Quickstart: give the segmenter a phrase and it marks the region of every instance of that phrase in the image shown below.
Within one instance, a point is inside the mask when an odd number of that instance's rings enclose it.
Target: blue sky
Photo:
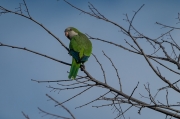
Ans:
[[[68,90],[60,93],[52,92],[46,86],[51,85],[56,87],[59,85],[53,84],[39,84],[31,81],[31,79],[44,80],[63,80],[67,79],[69,69],[70,67],[51,60],[25,51],[4,47],[0,47],[0,115],[0,119],[24,119],[21,113],[22,110],[32,119],[39,119],[44,114],[39,114],[38,107],[50,112],[64,116],[68,115],[62,108],[54,107],[54,102],[48,100],[45,94],[49,94],[57,100],[61,102],[78,93],[81,90]],[[141,32],[149,37],[155,38],[168,29],[160,29],[162,28],[154,23],[158,22],[172,26],[180,26],[177,24],[177,16],[180,11],[180,1],[176,0],[172,1],[168,0],[135,0],[107,0],[80,0],[76,1],[72,0],[67,0],[72,4],[84,10],[88,10],[88,2],[91,2],[104,16],[126,28],[129,26],[123,19],[126,17],[122,14],[128,14],[131,19],[134,11],[138,9],[141,5],[146,4],[138,14],[133,22],[135,27]],[[26,0],[31,16],[36,20],[41,23],[53,33],[62,40],[62,42],[68,47],[69,41],[64,35],[64,29],[70,26],[74,26],[84,33],[87,33],[92,36],[108,40],[122,45],[127,46],[124,40],[127,37],[122,34],[117,27],[105,22],[81,13],[61,0],[58,1],[54,0]],[[107,74],[108,83],[115,88],[118,87],[117,82],[116,74],[113,68],[107,59],[103,55],[102,50],[111,58],[117,67],[122,81],[124,92],[130,95],[139,80],[139,87],[133,97],[140,98],[139,93],[146,94],[143,84],[149,82],[152,89],[152,93],[156,92],[158,87],[165,86],[165,85],[154,73],[148,65],[144,58],[119,48],[97,41],[92,40],[93,46],[93,52],[101,62]],[[4,14],[0,16],[0,42],[11,45],[27,48],[47,55],[69,63],[71,63],[71,58],[63,47],[55,39],[39,26],[31,21],[22,17],[12,14]],[[115,117],[117,115],[110,109],[113,107],[98,108],[93,108],[90,106],[104,103],[102,102],[97,102],[79,109],[75,109],[76,106],[79,106],[96,98],[101,94],[103,94],[104,90],[98,88],[94,88],[82,95],[64,104],[68,108],[69,108],[77,119],[110,119]],[[143,109],[140,116],[138,113],[138,109],[134,108],[125,114],[126,118],[139,119],[165,118],[165,115],[153,111],[149,109]],[[103,77],[100,68],[94,58],[90,57],[89,61],[86,64],[86,69],[96,78],[101,81],[103,81]],[[1,0],[0,5],[8,9],[15,10],[22,1],[23,0]],[[179,78],[177,75],[169,75],[166,70],[160,68],[165,76],[175,81]],[[147,42],[142,41],[140,45],[144,48],[146,52],[153,52],[149,47]],[[174,39],[180,44],[179,38],[180,36],[178,32],[172,32]],[[175,93],[170,93],[170,97],[177,97],[170,99],[172,103],[180,97]],[[165,103],[165,92],[160,93],[158,99]],[[122,108],[127,109],[126,104]],[[50,119],[48,116],[43,119]],[[79,74],[83,75],[83,73],[79,71]],[[131,39],[127,39],[131,43]],[[168,66],[175,67],[170,65]]]

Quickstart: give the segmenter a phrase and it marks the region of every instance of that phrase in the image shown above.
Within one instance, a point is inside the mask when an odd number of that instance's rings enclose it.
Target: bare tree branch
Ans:
[[[44,116],[49,115],[56,118],[68,119],[72,119],[73,118],[69,118],[61,116],[47,112],[38,107],[38,110],[43,113],[47,115]],[[42,117],[44,117],[43,115]],[[74,119],[75,119],[75,118],[74,117]]]
[[[42,54],[32,50],[30,50],[24,47],[23,49],[23,47],[19,47],[5,44],[1,43],[0,42],[0,46],[3,46],[17,49],[23,50],[36,54],[50,59],[58,62],[63,64],[71,66],[72,65],[63,61],[58,60],[49,56]]]
[[[104,52],[105,51],[102,51],[104,55],[108,58],[115,70],[118,78],[120,87],[120,91],[122,91],[122,86],[119,74],[117,69],[112,61]]]
[[[99,101],[104,101],[107,103],[97,106],[92,107],[104,107],[109,106],[113,107],[113,113],[116,112],[118,113],[115,118],[119,118],[123,117],[125,119],[125,113],[133,107],[137,107],[139,115],[143,108],[148,108],[161,113],[165,114],[167,119],[168,116],[176,118],[180,118],[180,111],[173,107],[179,107],[180,103],[170,104],[168,88],[172,89],[175,92],[180,93],[179,84],[180,79],[175,81],[174,83],[166,77],[161,69],[161,67],[165,69],[171,73],[180,75],[180,73],[173,68],[169,67],[169,63],[174,65],[180,69],[180,47],[175,41],[171,35],[171,32],[175,30],[179,30],[180,28],[165,25],[158,22],[155,23],[165,28],[169,28],[171,29],[155,38],[148,37],[142,33],[134,27],[133,22],[135,18],[144,5],[144,4],[135,12],[130,20],[128,14],[125,14],[125,20],[128,24],[128,28],[122,27],[122,25],[116,23],[110,20],[101,13],[99,11],[94,5],[89,2],[89,8],[90,12],[85,11],[73,5],[66,0],[64,0],[67,4],[79,11],[86,14],[111,24],[120,29],[122,34],[128,37],[125,41],[128,47],[109,41],[87,35],[91,39],[97,40],[106,43],[116,46],[125,50],[143,57],[149,66],[159,79],[167,85],[160,87],[159,86],[156,94],[154,95],[149,83],[145,84],[143,90],[146,90],[146,97],[140,93],[141,98],[146,98],[146,101],[133,97],[134,93],[138,87],[139,81],[132,91],[131,95],[127,95],[122,89],[121,79],[115,64],[113,62],[110,57],[109,57],[103,52],[104,56],[109,60],[115,70],[119,84],[120,89],[116,89],[115,87],[109,85],[108,82],[105,71],[103,68],[101,63],[96,56],[92,54],[99,65],[103,73],[104,79],[104,83],[94,77],[81,65],[81,69],[86,76],[79,76],[74,80],[43,80],[43,81],[31,79],[33,81],[39,83],[58,83],[58,88],[50,85],[46,87],[53,90],[50,91],[63,91],[69,89],[79,89],[86,88],[82,90],[82,91],[68,99],[60,103],[47,94],[45,95],[56,103],[55,107],[59,105],[69,113],[73,119],[76,119],[73,115],[63,104],[69,101],[86,92],[90,89],[95,87],[104,89],[107,92],[99,95],[96,99],[75,108],[80,108],[88,105],[94,102]],[[64,45],[62,41],[58,38],[44,26],[32,18],[25,0],[23,0],[23,4],[21,2],[15,12],[0,6],[0,15],[10,13],[15,14],[28,19],[32,21],[38,25],[46,31],[52,36],[69,52],[69,49]],[[0,47],[1,46],[18,49],[33,53],[69,66],[72,64],[70,64],[56,59],[51,57],[29,49],[0,43]],[[152,52],[147,54],[145,49],[141,46],[141,40],[145,40],[151,48]],[[164,91],[166,88],[166,94],[165,96],[166,102],[160,101],[156,99],[159,92]],[[56,118],[71,119],[69,118],[49,113],[39,108],[38,109],[46,115],[49,115]],[[121,104],[125,104],[129,106],[124,112]],[[21,5],[25,5],[25,15],[24,13]],[[166,46],[170,46],[170,51],[166,49]],[[22,112],[25,117],[28,119],[30,118]],[[180,22],[180,15],[178,12],[178,19]],[[164,61],[167,63],[165,65]],[[167,39],[163,38],[166,37]]]
[[[22,111],[23,116],[27,119],[30,119],[28,115],[27,115]]]
[[[1,13],[10,13],[18,15],[28,19],[35,23],[41,27],[46,31],[58,41],[68,52],[69,50],[59,38],[57,37],[45,27],[45,26],[38,22],[30,16],[28,9],[26,5],[27,4],[25,4],[26,8],[27,12],[29,16],[24,15],[24,14],[12,11],[5,8],[1,6],[0,5],[0,10],[2,10],[2,12],[0,12]],[[24,2],[25,3],[25,0]]]
[[[132,92],[129,98],[128,97],[128,102],[137,88],[139,84],[139,83],[138,81],[137,85]]]
[[[74,115],[71,113],[69,109],[68,109],[63,105],[50,96],[47,94],[46,95],[46,96],[55,102],[62,107],[70,114],[73,119],[75,119]]]
[[[106,81],[106,77],[104,69],[103,69],[102,65],[94,54],[92,54],[100,66],[103,73],[105,83],[108,83]]]

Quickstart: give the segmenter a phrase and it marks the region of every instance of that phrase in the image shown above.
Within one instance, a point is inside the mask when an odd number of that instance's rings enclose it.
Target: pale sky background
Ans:
[[[0,119],[25,119],[21,113],[23,111],[29,115],[30,119],[40,119],[43,114],[39,114],[37,107],[39,107],[49,112],[63,116],[71,117],[61,108],[53,106],[55,103],[51,101],[47,101],[48,99],[45,95],[46,93],[53,97],[60,102],[61,102],[78,93],[79,90],[70,90],[59,92],[51,92],[46,86],[51,85],[57,87],[59,85],[45,83],[39,84],[31,81],[31,79],[44,80],[65,80],[68,76],[67,72],[70,67],[35,54],[20,50],[4,47],[0,47]],[[67,0],[72,4],[82,9],[88,10],[88,2],[91,2],[104,16],[126,28],[128,24],[122,19],[126,18],[123,14],[127,13],[131,19],[133,11],[137,10],[141,5],[146,4],[138,14],[133,22],[135,27],[141,32],[149,37],[155,38],[169,29],[160,29],[162,28],[154,23],[158,22],[172,26],[180,27],[177,21],[178,12],[180,12],[180,0],[120,0]],[[92,36],[104,39],[123,45],[128,46],[123,39],[128,38],[118,31],[119,29],[113,25],[81,13],[70,6],[62,0],[26,0],[31,16],[36,20],[41,23],[53,33],[62,40],[62,42],[68,46],[69,42],[64,35],[64,29],[70,26],[74,26],[84,33],[87,33]],[[118,69],[123,85],[123,91],[130,95],[139,80],[140,83],[138,88],[133,96],[134,97],[141,99],[139,93],[147,95],[143,85],[149,82],[153,94],[157,92],[158,87],[166,86],[154,73],[148,65],[143,57],[131,53],[122,49],[97,41],[92,40],[93,46],[93,52],[101,62],[106,72],[109,85],[117,88],[117,79],[116,74],[110,63],[102,54],[102,49],[113,60]],[[47,55],[69,63],[71,63],[71,58],[63,47],[55,39],[39,26],[31,21],[20,16],[12,14],[4,14],[0,16],[0,42],[11,45],[27,48]],[[106,104],[102,102],[97,102],[76,110],[75,107],[86,103],[98,97],[98,95],[102,95],[104,91],[98,88],[94,88],[82,95],[64,104],[74,115],[78,119],[111,119],[115,117],[117,113],[113,113],[112,107],[98,108],[92,108],[92,105]],[[136,119],[164,119],[165,115],[146,108],[141,111],[141,115],[138,114],[138,108],[133,108],[125,114],[125,118]],[[86,68],[89,73],[98,80],[103,81],[103,76],[99,66],[92,56],[86,64]],[[18,7],[22,0],[0,0],[0,6],[13,10]],[[163,74],[173,82],[179,79],[179,76],[175,75],[170,75],[167,71],[160,68]],[[170,103],[176,102],[180,98],[179,94],[170,91],[169,89]],[[144,48],[146,52],[150,53],[154,50],[149,49],[149,44],[143,41],[139,44]],[[165,103],[165,91],[162,91],[158,96],[158,100]],[[175,40],[180,44],[179,38],[180,36],[178,32],[173,32],[172,34]],[[123,107],[124,111],[128,106],[124,105]],[[48,119],[52,117],[47,116],[43,119]],[[177,67],[169,65],[175,69],[177,69]],[[79,74],[83,74],[79,70]],[[126,39],[130,42],[132,40]],[[144,99],[141,100],[149,102]]]

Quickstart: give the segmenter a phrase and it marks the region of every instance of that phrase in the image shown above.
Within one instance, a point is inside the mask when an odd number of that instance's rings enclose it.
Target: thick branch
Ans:
[[[143,105],[151,109],[165,114],[178,118],[180,118],[180,115],[174,115],[174,113],[161,109],[157,107],[150,107],[152,106],[148,104],[135,98],[131,97],[131,99],[130,96],[120,91],[119,91],[112,87],[106,84],[101,82],[94,78],[84,69],[83,68],[84,73],[94,82],[96,82],[96,84],[101,85],[110,90],[111,91],[115,92],[113,93],[117,93],[117,94],[122,96],[126,98],[127,99],[129,99],[130,98],[130,100],[139,104],[139,105]]]

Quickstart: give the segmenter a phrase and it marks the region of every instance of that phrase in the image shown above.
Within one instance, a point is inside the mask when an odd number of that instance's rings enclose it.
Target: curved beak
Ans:
[[[68,37],[68,32],[65,32],[65,36]]]

